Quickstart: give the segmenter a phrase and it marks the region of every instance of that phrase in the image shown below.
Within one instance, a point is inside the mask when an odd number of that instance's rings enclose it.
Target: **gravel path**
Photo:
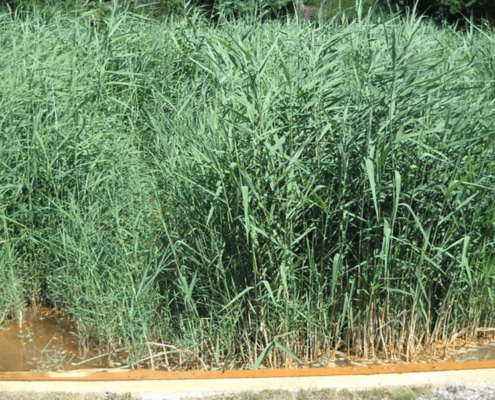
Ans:
[[[432,394],[426,397],[421,397],[417,400],[495,400],[495,385],[484,385],[470,387],[450,385],[436,388]]]
[[[380,395],[372,392],[362,392],[356,393],[349,391],[345,391],[341,392],[329,390],[314,391],[305,396],[296,393],[281,391],[266,391],[257,395],[253,394],[245,396],[229,396],[209,397],[204,400],[300,400],[413,400],[495,400],[495,382],[494,385],[482,385],[469,387],[452,385],[444,386],[436,388],[431,394],[421,397],[411,396],[411,394]],[[92,394],[44,393],[0,393],[0,400],[134,400],[138,399],[143,400],[166,400],[172,398],[168,395],[152,394],[134,397],[130,395]]]

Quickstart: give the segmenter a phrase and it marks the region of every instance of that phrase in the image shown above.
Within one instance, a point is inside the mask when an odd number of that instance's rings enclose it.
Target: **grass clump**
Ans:
[[[284,366],[299,358],[309,362],[342,347],[355,356],[411,359],[440,341],[447,345],[454,335],[476,336],[478,328],[494,326],[495,236],[494,74],[495,38],[492,30],[474,28],[464,33],[437,27],[414,16],[375,24],[367,17],[341,25],[312,26],[294,22],[225,21],[209,26],[196,15],[158,23],[113,9],[94,30],[84,16],[70,17],[51,11],[48,17],[39,12],[14,21],[7,14],[0,16],[0,89],[0,197],[3,240],[10,240],[2,268],[20,282],[15,295],[62,306],[78,322],[81,335],[113,347],[132,346],[137,357],[161,352],[160,363],[182,367],[231,368],[237,365]],[[166,358],[163,345],[172,345],[175,350]]]
[[[22,284],[22,281],[18,275],[18,266],[15,259],[12,255],[9,247],[4,240],[3,247],[0,247],[0,286],[3,288],[0,291],[0,324],[6,319],[16,316],[16,313],[21,309],[24,304],[24,296]]]

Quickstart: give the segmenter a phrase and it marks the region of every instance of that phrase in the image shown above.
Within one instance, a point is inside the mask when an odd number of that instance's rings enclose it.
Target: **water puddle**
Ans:
[[[22,321],[12,321],[4,323],[0,328],[0,372],[15,371],[70,370],[88,368],[104,368],[110,365],[115,366],[108,356],[102,356],[95,350],[86,350],[82,347],[73,324],[66,318],[61,318],[59,314],[49,309],[38,308],[34,309],[27,309],[23,314]]]

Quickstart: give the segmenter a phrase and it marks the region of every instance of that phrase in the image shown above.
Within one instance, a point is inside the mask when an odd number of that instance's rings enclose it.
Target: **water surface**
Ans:
[[[86,349],[81,344],[74,325],[66,318],[60,317],[60,313],[44,308],[29,308],[22,313],[22,320],[6,322],[0,327],[0,372],[15,371],[64,370],[107,367],[109,363],[108,356],[99,357],[99,351]]]

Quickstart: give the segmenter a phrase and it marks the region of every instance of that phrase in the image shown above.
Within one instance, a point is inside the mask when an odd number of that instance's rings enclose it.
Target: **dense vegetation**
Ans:
[[[492,23],[495,22],[495,2],[491,0],[389,0],[388,4],[393,6],[400,10],[411,9],[416,8],[417,12],[433,17],[436,21],[461,22],[467,19],[473,19],[478,22],[485,20]]]
[[[39,6],[83,12],[98,10],[98,13],[109,8],[113,3],[138,13],[146,13],[161,17],[173,14],[183,14],[188,7],[193,7],[211,17],[229,17],[243,18],[254,13],[270,17],[279,18],[288,15],[293,15],[298,11],[303,18],[315,18],[321,9],[323,15],[328,18],[344,13],[348,16],[355,16],[358,8],[371,9],[382,13],[393,12],[407,13],[414,9],[418,14],[427,16],[440,23],[445,21],[464,24],[466,20],[471,19],[477,22],[495,22],[495,3],[491,0],[304,0],[157,0],[153,1],[143,0],[0,0],[0,5],[10,12],[19,14],[29,10],[33,7]]]
[[[294,21],[220,21],[213,27],[194,14],[157,23],[135,14],[112,11],[95,26],[88,13],[72,17],[52,11],[47,16],[37,9],[18,20],[5,12],[0,19],[0,320],[12,315],[28,301],[62,307],[78,324],[81,336],[113,347],[133,346],[136,354],[161,351],[160,344],[175,346],[208,366],[257,365],[257,360],[271,366],[289,362],[296,356],[310,361],[339,348],[363,356],[410,357],[454,336],[482,334],[479,328],[495,326],[495,32],[471,26],[465,33],[439,27],[412,15],[376,23],[361,15],[355,21],[318,27]]]

